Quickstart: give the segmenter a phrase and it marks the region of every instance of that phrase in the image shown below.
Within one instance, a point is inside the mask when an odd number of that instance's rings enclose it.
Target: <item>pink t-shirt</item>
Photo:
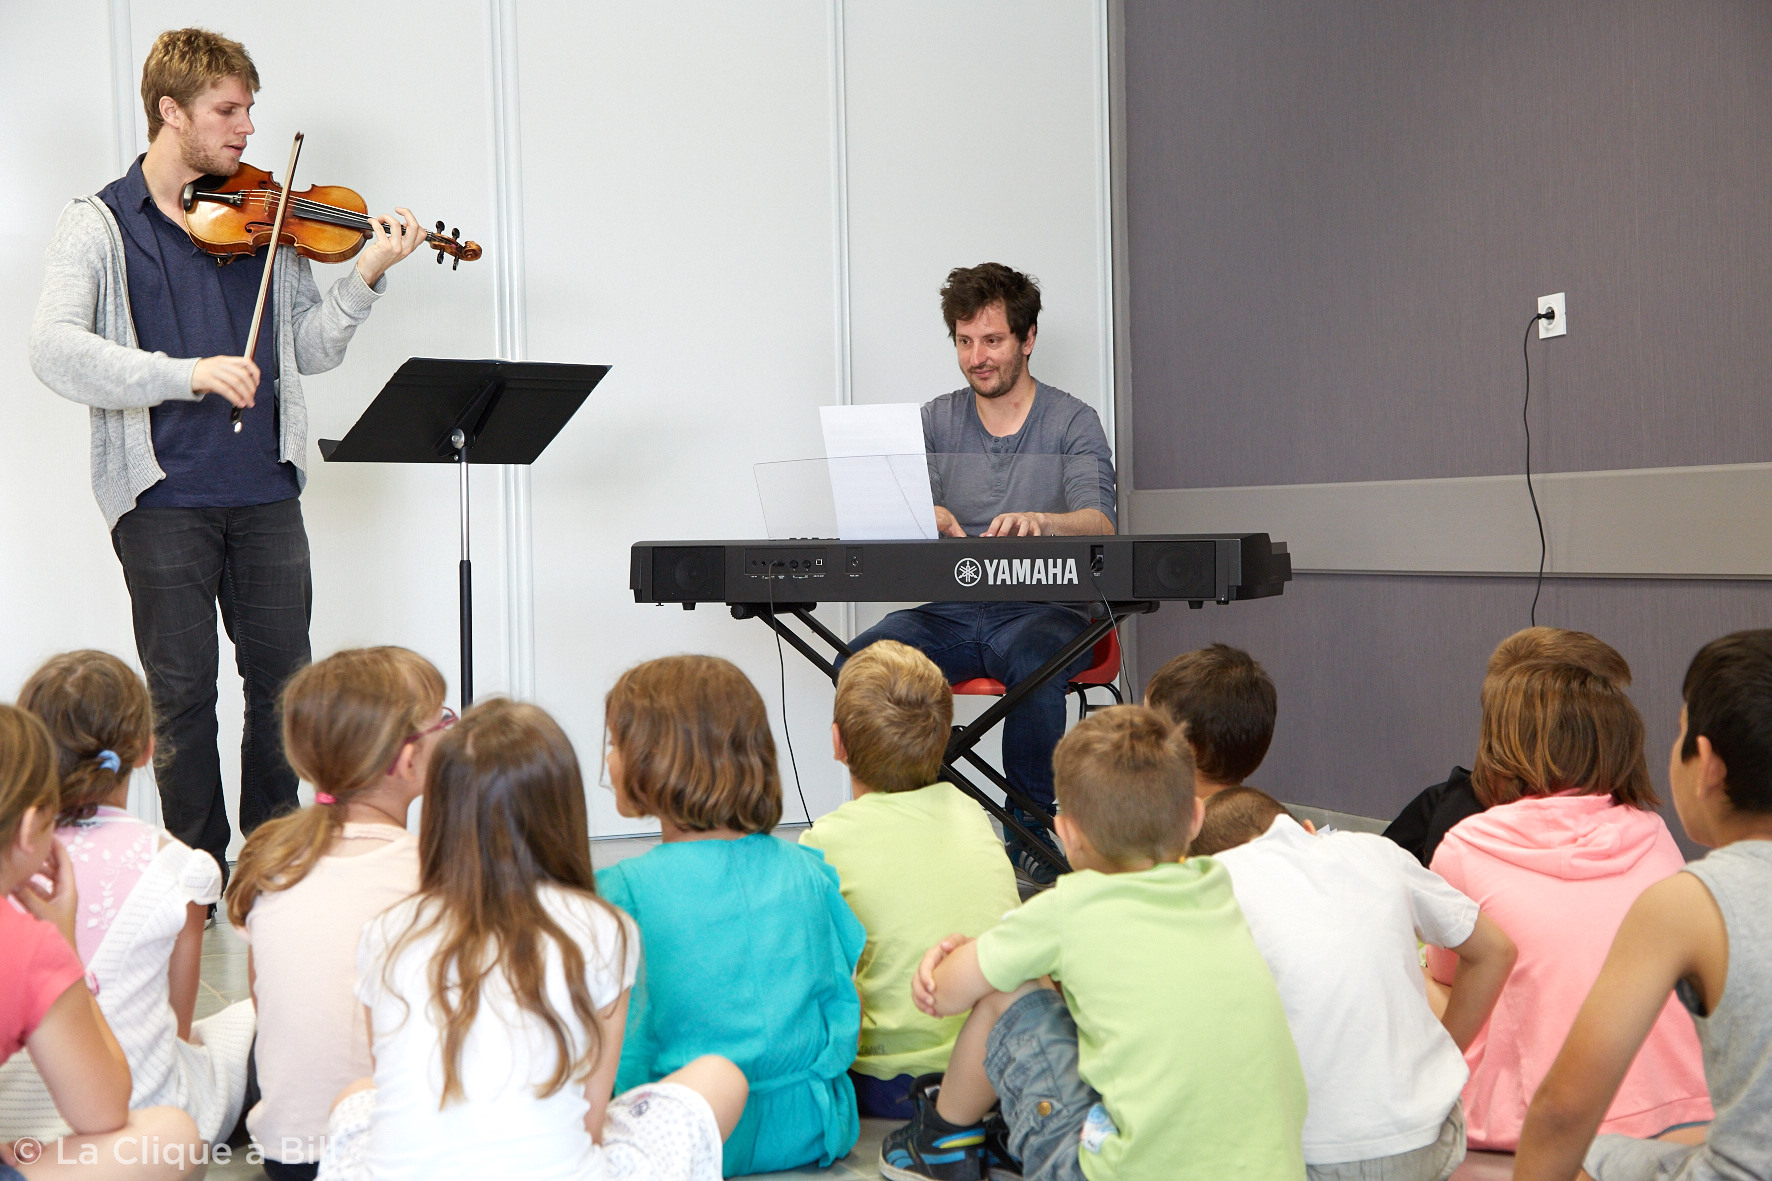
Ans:
[[[1515,942],[1519,957],[1489,1021],[1465,1053],[1472,1074],[1463,1092],[1469,1146],[1474,1149],[1515,1150],[1529,1102],[1555,1059],[1602,966],[1626,912],[1647,887],[1680,871],[1686,864],[1663,820],[1655,813],[1613,804],[1609,796],[1567,795],[1523,799],[1465,819],[1450,831],[1433,857],[1432,868],[1481,907]],[[1693,1019],[1670,996],[1598,1130],[1648,1138],[1675,1124],[1713,1118]],[[1430,965],[1439,980],[1450,983],[1456,957],[1430,948]]]
[[[256,1064],[262,1097],[248,1115],[248,1129],[270,1158],[287,1164],[319,1161],[332,1103],[344,1087],[371,1074],[370,1051],[362,1004],[356,998],[358,944],[365,924],[377,914],[411,895],[418,886],[417,840],[393,825],[345,824],[341,843],[290,889],[258,895],[242,933],[251,946],[258,1017]]]
[[[47,1011],[70,986],[84,979],[84,968],[57,928],[20,910],[10,898],[0,897],[0,1063],[14,1055],[37,1029]]]

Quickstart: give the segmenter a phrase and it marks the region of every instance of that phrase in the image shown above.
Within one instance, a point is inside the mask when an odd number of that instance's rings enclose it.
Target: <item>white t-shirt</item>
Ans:
[[[365,928],[358,955],[358,997],[371,1011],[377,1092],[368,1156],[371,1175],[382,1181],[523,1177],[527,1180],[598,1178],[601,1155],[584,1126],[587,1107],[581,1079],[542,1099],[537,1089],[554,1071],[558,1054],[551,1034],[535,1016],[519,1009],[501,972],[483,981],[479,1015],[463,1046],[458,1070],[466,1098],[442,1108],[442,1030],[429,1000],[428,974],[438,938],[432,933],[404,947],[383,980],[388,947],[411,925],[423,901],[416,896],[382,914]],[[584,949],[587,984],[594,1006],[604,1009],[633,984],[640,955],[640,937],[631,919],[581,894],[545,885],[537,893],[549,913]],[[576,1024],[558,949],[550,943],[546,978],[549,1003],[569,1026],[575,1054],[582,1052],[585,1032]],[[604,1043],[603,1054],[620,1054],[619,1044]],[[625,929],[625,956],[619,942]]]
[[[1463,1056],[1428,1004],[1415,939],[1440,947],[1455,947],[1471,937],[1480,908],[1394,843],[1378,835],[1344,832],[1313,835],[1282,814],[1261,838],[1215,856],[1230,872],[1233,888],[1259,949],[1273,972],[1293,1033],[1310,1095],[1302,1143],[1307,1164],[1327,1164],[1391,1156],[1434,1143],[1469,1074]]]

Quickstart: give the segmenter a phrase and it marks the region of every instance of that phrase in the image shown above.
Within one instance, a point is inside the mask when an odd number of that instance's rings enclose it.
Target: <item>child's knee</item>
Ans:
[[[361,1092],[375,1089],[373,1078],[366,1076],[355,1081],[339,1092],[333,1101],[331,1108],[335,1110],[350,1097]]]
[[[1053,988],[1049,982],[1043,979],[1027,982],[1008,992],[993,992],[978,1001],[973,1008],[974,1017],[992,1027],[1013,1004],[1035,991]]]
[[[731,1133],[742,1116],[749,1094],[748,1079],[737,1065],[727,1058],[717,1055],[705,1055],[690,1062],[663,1080],[686,1086],[702,1095],[712,1109],[723,1138]]]
[[[180,1144],[201,1145],[203,1141],[192,1117],[184,1110],[170,1105],[130,1111],[127,1127],[130,1133],[139,1137],[152,1138],[163,1144]]]

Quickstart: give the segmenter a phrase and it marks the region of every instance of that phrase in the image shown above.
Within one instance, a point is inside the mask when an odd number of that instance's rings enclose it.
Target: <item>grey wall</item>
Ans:
[[[1123,57],[1128,409],[1137,431],[1119,440],[1141,490],[1503,474],[1522,470],[1520,340],[1539,294],[1568,291],[1570,336],[1533,345],[1534,470],[1616,469],[1772,460],[1772,404],[1761,376],[1772,368],[1772,184],[1772,6],[1755,3],[1453,4],[1384,0],[1339,4],[1123,0]],[[1251,649],[1280,682],[1281,728],[1258,782],[1298,802],[1382,817],[1473,752],[1480,673],[1495,642],[1526,624],[1531,580],[1363,575],[1302,576],[1278,599],[1195,612],[1170,608],[1140,624],[1138,663],[1146,675],[1174,652],[1219,638]],[[1547,582],[1537,621],[1592,631],[1621,649],[1638,674],[1634,696],[1649,723],[1651,773],[1662,786],[1684,665],[1702,641],[1743,626],[1772,626],[1772,585],[1743,581],[1584,579]]]
[[[1261,661],[1279,687],[1279,723],[1269,756],[1251,782],[1287,800],[1368,816],[1391,817],[1421,788],[1443,779],[1454,764],[1470,765],[1478,734],[1480,681],[1494,643],[1524,625],[1532,590],[1530,580],[1366,575],[1302,575],[1280,597],[1194,611],[1174,603],[1139,621],[1140,653],[1147,675],[1172,654],[1220,640],[1247,649]],[[1760,582],[1564,579],[1547,582],[1540,604],[1539,620],[1592,632],[1617,646],[1633,668],[1632,698],[1644,716],[1650,774],[1665,799],[1668,752],[1678,728],[1680,680],[1693,653],[1712,637],[1743,628],[1772,626],[1772,597]],[[1680,832],[1670,808],[1669,825]]]
[[[1138,485],[1153,488],[1479,475],[1520,471],[1521,335],[1541,293],[1568,292],[1570,336],[1534,347],[1535,469],[1578,471],[1772,459],[1772,334],[1765,331],[1772,297],[1772,4],[1617,0],[1594,4],[1388,0],[1319,4],[1226,0],[1125,0],[1126,162]]]

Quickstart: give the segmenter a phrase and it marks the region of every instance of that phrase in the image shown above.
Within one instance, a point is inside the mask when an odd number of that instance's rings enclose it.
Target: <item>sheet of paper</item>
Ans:
[[[920,405],[914,403],[821,407],[821,419],[839,537],[843,540],[932,539],[936,537],[934,506],[923,439]]]

